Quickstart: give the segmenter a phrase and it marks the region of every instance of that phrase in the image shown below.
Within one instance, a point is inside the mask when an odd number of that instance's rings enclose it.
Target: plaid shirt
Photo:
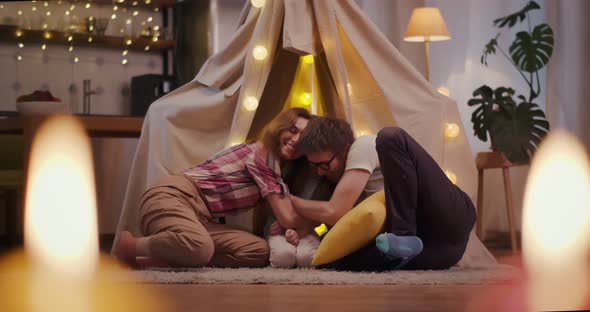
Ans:
[[[209,210],[214,217],[219,217],[228,214],[235,214],[243,210],[253,208],[259,201],[270,193],[288,194],[288,189],[281,177],[278,161],[260,145],[256,143],[239,145],[229,148],[218,153],[206,161],[192,168],[181,172],[191,179],[197,188],[201,190],[205,198]]]

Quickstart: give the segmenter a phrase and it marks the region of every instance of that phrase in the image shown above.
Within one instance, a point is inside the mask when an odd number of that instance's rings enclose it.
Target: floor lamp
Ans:
[[[443,18],[438,8],[434,7],[421,7],[413,10],[404,37],[404,41],[411,42],[425,42],[426,78],[429,82],[429,42],[434,41],[439,41],[450,40],[451,38]]]

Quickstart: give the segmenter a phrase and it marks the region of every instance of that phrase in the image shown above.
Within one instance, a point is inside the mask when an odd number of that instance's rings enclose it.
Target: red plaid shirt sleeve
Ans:
[[[266,151],[260,150],[254,154],[254,157],[250,158],[245,164],[254,181],[260,190],[261,197],[265,198],[268,194],[273,193],[287,195],[289,194],[287,186],[283,181],[280,175],[271,169],[266,163]]]

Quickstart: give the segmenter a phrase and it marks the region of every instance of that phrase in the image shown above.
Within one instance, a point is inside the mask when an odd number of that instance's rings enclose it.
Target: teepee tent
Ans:
[[[239,28],[225,49],[209,58],[195,78],[190,82],[152,104],[146,117],[132,167],[118,230],[129,230],[139,236],[137,214],[139,202],[144,191],[164,176],[178,172],[205,160],[216,152],[230,145],[241,142],[254,135],[279,112],[286,106],[296,105],[294,92],[305,55],[313,54],[312,89],[305,99],[311,99],[315,112],[347,119],[357,134],[375,133],[383,127],[396,125],[405,129],[427,150],[443,169],[453,172],[457,178],[457,184],[473,198],[476,184],[474,163],[464,131],[452,140],[445,140],[443,133],[446,122],[462,125],[456,104],[453,100],[438,93],[399,52],[351,0],[266,0],[262,8],[253,7],[248,1],[242,14]],[[492,257],[473,234],[466,255]]]

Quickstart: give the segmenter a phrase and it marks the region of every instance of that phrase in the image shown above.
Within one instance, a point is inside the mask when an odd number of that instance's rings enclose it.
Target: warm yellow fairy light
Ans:
[[[460,133],[460,129],[458,125],[455,123],[445,123],[445,125],[444,134],[445,138],[450,139],[456,138],[459,134]]]
[[[22,15],[23,14],[22,10],[18,10],[17,13],[18,15]]]
[[[71,5],[69,10],[71,11],[75,10],[75,5]]]
[[[65,13],[66,16],[69,16],[70,15],[70,11],[68,10],[66,10]]]
[[[154,7],[154,12],[157,12],[155,13],[159,12],[159,8],[157,6],[155,9]]]
[[[90,8],[91,6],[90,2],[89,4],[88,2],[85,6],[86,9]]]
[[[309,64],[313,64],[314,62],[314,56],[311,54],[309,54],[304,56],[303,55],[302,59],[304,63]]]
[[[25,47],[24,46],[24,44],[22,43],[18,43],[18,47],[21,48]]]
[[[45,8],[46,7],[48,7],[48,3],[46,0],[44,3]]]
[[[124,50],[122,53],[122,56],[126,56],[128,54],[128,50]]]
[[[0,9],[4,9],[4,5],[2,4],[0,4]]]
[[[347,83],[348,94],[350,98],[351,95],[352,97],[352,87],[350,83]]]
[[[118,10],[118,6],[116,5],[113,6],[113,11],[117,11]]]
[[[152,28],[157,31],[158,29],[159,31],[159,26],[157,25],[156,25]]]
[[[23,59],[21,55],[17,55],[16,59],[17,57],[17,61],[21,61]]]
[[[132,4],[132,6],[137,6],[138,4],[138,2],[137,1],[133,1]]]
[[[23,31],[19,29],[18,28],[15,32],[15,36],[18,37],[22,37],[23,35]]]
[[[112,18],[113,20],[117,18],[117,15],[116,14],[112,14],[111,16],[111,20]]]
[[[260,8],[264,6],[265,4],[265,0],[251,0],[251,4],[256,8]]]
[[[151,2],[151,0],[145,0],[145,4],[150,4]]]
[[[77,57],[75,57],[74,60],[75,63],[78,63],[79,62],[79,58]]]
[[[41,50],[43,50],[47,49],[47,45],[45,43],[41,45]]]
[[[122,60],[122,64],[125,65],[129,62],[128,61],[126,58]]]
[[[267,57],[268,53],[267,49],[264,46],[258,45],[253,49],[252,53],[253,57],[257,60],[263,60]]]
[[[42,29],[48,29],[48,25],[49,24],[45,23],[42,25]]]
[[[309,106],[312,102],[313,98],[311,93],[307,92],[303,92],[300,96],[300,102],[304,105]]]
[[[34,5],[32,8],[32,11],[36,11],[37,9]]]
[[[443,86],[439,86],[441,87],[437,88],[437,91],[442,94],[448,97],[450,96],[450,90],[447,88]]]
[[[46,14],[46,16],[51,16],[51,12],[49,11],[47,11]]]
[[[137,16],[139,14],[138,11],[134,11],[133,14],[133,16]]]
[[[70,42],[73,40],[73,36],[69,35],[71,36],[68,36],[67,41]]]
[[[131,19],[127,19],[126,21],[126,25],[130,25],[132,22],[132,20]]]
[[[125,45],[131,45],[132,44],[132,40],[131,39],[127,39],[125,43],[127,44]]]
[[[148,23],[149,22],[152,22],[153,18],[151,16],[147,18]]]
[[[158,37],[154,36],[152,39],[153,42],[157,42],[159,40]]]
[[[149,46],[145,46],[144,51],[149,51],[150,47]]]
[[[243,104],[244,108],[249,111],[254,111],[257,109],[259,102],[257,98],[253,96],[247,96],[244,101]]]
[[[93,41],[93,37],[89,37],[88,40],[89,44],[90,43]]]
[[[72,52],[74,50],[73,46],[70,46],[68,49],[69,52]]]
[[[47,31],[46,30],[43,34],[43,37],[48,40],[52,38],[52,36],[51,32]]]
[[[457,176],[452,172],[448,170],[446,170],[445,173],[449,180],[454,184],[458,183],[457,182]]]

